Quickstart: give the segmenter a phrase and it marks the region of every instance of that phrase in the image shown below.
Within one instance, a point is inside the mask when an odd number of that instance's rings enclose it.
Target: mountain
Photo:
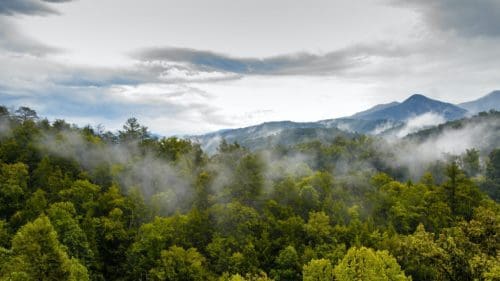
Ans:
[[[365,116],[369,115],[375,112],[401,104],[400,103],[395,101],[390,103],[384,104],[375,105],[375,106],[367,110],[359,112],[351,116],[352,117],[350,118],[361,119]]]
[[[397,126],[403,125],[403,122],[381,119],[371,120],[367,120],[359,119],[351,117],[347,117],[343,118],[331,119],[317,121],[316,123],[320,124],[327,128],[331,128],[335,127],[344,131],[348,132],[366,134],[376,135],[381,133],[390,128]]]
[[[500,112],[495,111],[489,112],[482,112],[477,115],[457,120],[449,121],[445,123],[412,133],[407,135],[404,139],[418,143],[431,142],[434,150],[445,147],[449,149],[459,149],[474,148],[479,149],[487,153],[496,148],[500,148]]]
[[[192,140],[201,144],[203,149],[210,153],[215,152],[221,140],[224,139],[229,143],[238,142],[239,144],[252,150],[256,150],[277,145],[292,145],[309,141],[318,140],[324,142],[330,142],[338,136],[350,137],[354,134],[334,127],[328,127],[318,122],[303,122],[279,121],[264,123],[259,125],[235,129],[223,130],[203,135],[188,137]]]
[[[241,145],[253,150],[276,145],[291,145],[313,140],[329,141],[338,136],[352,136],[356,134],[386,135],[402,135],[437,125],[433,120],[427,120],[424,116],[433,118],[436,116],[426,116],[425,113],[433,113],[442,117],[441,122],[460,119],[468,114],[467,110],[458,106],[429,98],[415,93],[404,101],[377,105],[367,110],[355,114],[349,117],[323,120],[315,122],[298,122],[286,121],[268,122],[258,125],[243,128],[222,130],[202,135],[187,137],[201,144],[204,149],[209,152],[215,152],[221,140],[224,139],[229,142],[237,142]],[[500,98],[500,92],[497,91],[481,99],[471,102],[479,104],[498,104],[493,102]],[[421,117],[421,119],[412,117]]]
[[[467,110],[471,113],[473,114],[484,111],[495,110],[500,111],[500,91],[498,90],[494,91],[487,95],[483,97],[476,100],[459,104],[457,105]]]
[[[455,105],[428,98],[428,97],[418,94],[416,94],[411,96],[402,103],[393,103],[380,105],[364,112],[353,115],[360,119],[369,120],[378,120],[382,119],[396,121],[404,121],[416,116],[431,112],[442,116],[447,120],[453,120],[461,118],[465,116],[467,112],[466,110]]]
[[[202,135],[187,137],[190,139],[201,144],[204,150],[210,152],[215,152],[221,140],[225,139],[228,143],[237,142],[241,145],[253,150],[279,145],[291,145],[316,140],[323,142],[330,142],[338,136],[350,137],[356,134],[372,134],[376,135],[396,126],[402,126],[403,122],[390,121],[384,120],[367,120],[348,118],[338,118],[311,122],[302,122],[282,121],[268,122],[253,126],[234,129],[226,129]]]

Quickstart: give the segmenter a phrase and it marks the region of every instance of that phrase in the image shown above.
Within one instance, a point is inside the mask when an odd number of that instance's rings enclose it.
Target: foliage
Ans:
[[[67,254],[57,238],[57,234],[47,216],[41,216],[32,223],[28,223],[17,232],[12,241],[12,253],[10,259],[3,268],[1,273],[2,279],[8,280],[12,279],[17,280],[88,280],[87,270],[77,259],[69,258]]]
[[[376,138],[360,135],[329,137],[327,141],[312,140],[304,143],[267,148],[261,151],[252,151],[238,144],[222,141],[216,153],[209,156],[195,141],[176,137],[156,138],[136,118],[130,118],[119,133],[104,132],[102,128],[78,127],[59,120],[52,122],[40,118],[30,108],[21,108],[12,114],[5,106],[0,108],[0,130],[0,151],[0,280],[242,280],[255,281],[278,280],[419,280],[498,280],[500,276],[500,206],[497,201],[500,188],[500,151],[498,141],[488,152],[471,148],[460,155],[449,155],[438,162],[425,164],[423,177],[411,177],[409,169],[393,164],[398,149]],[[437,134],[448,126],[466,123],[467,119],[413,135],[413,140]],[[498,113],[488,113],[472,118],[475,122],[497,118]]]
[[[190,281],[205,280],[205,275],[206,275],[204,267],[205,259],[202,255],[198,253],[196,249],[192,248],[186,250],[180,247],[173,246],[168,249],[161,252],[161,256],[155,267],[151,269],[150,273],[152,280],[168,280],[170,281],[181,280]]]
[[[385,280],[398,281],[411,280],[411,278],[406,277],[404,273],[401,269],[395,258],[390,255],[387,251],[375,251],[372,249],[364,247],[358,248],[354,247],[349,250],[346,255],[334,269],[334,273],[336,280],[342,281],[355,280]]]
[[[303,271],[302,273],[303,277],[303,281],[329,281],[333,280],[334,275],[333,268],[330,261],[325,259],[313,259],[307,264],[303,266]]]

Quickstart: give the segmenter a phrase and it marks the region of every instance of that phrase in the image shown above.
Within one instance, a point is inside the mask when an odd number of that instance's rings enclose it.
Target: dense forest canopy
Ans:
[[[207,155],[197,143],[177,137],[156,138],[134,118],[129,118],[119,132],[113,133],[89,126],[80,128],[60,120],[50,121],[40,118],[31,108],[23,107],[13,111],[0,106],[0,280],[326,280],[500,280],[500,139],[494,133],[485,143],[480,134],[476,138],[481,145],[470,147],[458,154],[436,155],[423,161],[423,145],[448,127],[457,128],[487,122],[499,126],[500,113],[490,112],[418,133],[402,140],[389,140],[361,135],[339,136],[328,142],[314,141],[251,151],[235,143],[221,142],[215,155]]]

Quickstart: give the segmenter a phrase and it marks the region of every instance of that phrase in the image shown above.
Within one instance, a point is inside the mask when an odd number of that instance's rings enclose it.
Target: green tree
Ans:
[[[36,168],[33,172],[32,181],[33,179],[33,185],[35,188],[39,188],[45,191],[49,199],[54,199],[58,198],[60,191],[66,188],[71,186],[72,181],[72,177],[69,173],[65,173],[61,167],[65,165],[58,165],[56,159],[46,156],[39,162]]]
[[[445,264],[446,264],[447,256],[445,252],[435,241],[433,233],[426,232],[424,227],[421,223],[413,234],[402,238],[398,243],[396,254],[399,258],[401,265],[405,268],[406,272],[415,278],[415,280],[441,280],[442,274],[442,270],[447,270]]]
[[[221,281],[271,281],[273,280],[269,278],[266,273],[262,272],[261,272],[257,274],[250,274],[250,273],[243,276],[239,274],[229,275],[231,274],[226,273],[221,276],[218,280]]]
[[[135,117],[134,117],[127,119],[126,123],[123,126],[123,130],[119,130],[119,137],[120,141],[125,143],[129,142],[138,141],[142,141],[148,139],[150,136],[150,134],[147,127],[140,125],[138,121]]]
[[[68,256],[63,247],[59,242],[57,238],[57,234],[50,221],[46,216],[42,216],[22,227],[15,235],[12,242],[12,256],[8,263],[1,271],[2,278],[6,280],[37,280],[50,281],[63,280],[80,281],[89,280],[87,270],[77,259],[73,259]]]
[[[90,246],[85,233],[81,228],[76,218],[76,211],[72,203],[68,202],[59,202],[51,205],[47,210],[47,214],[51,222],[58,234],[58,239],[67,249],[69,256],[83,261],[86,265],[90,265],[93,260],[93,253],[90,248]]]
[[[129,271],[132,280],[137,280],[147,275],[149,270],[154,266],[156,261],[160,258],[162,250],[174,245],[185,248],[192,248],[191,238],[188,226],[189,220],[188,216],[184,215],[175,215],[166,218],[160,217],[156,217],[152,222],[142,224],[138,231],[134,240],[127,253],[127,263],[129,266]]]
[[[15,164],[0,164],[0,218],[8,218],[23,206],[24,198],[27,194],[28,178],[29,180],[28,167],[22,163],[17,163]]]
[[[0,105],[0,122],[1,122],[8,119],[10,117],[10,113],[7,107],[6,106]]]
[[[195,207],[200,210],[206,210],[209,206],[211,202],[210,197],[211,193],[210,188],[212,181],[213,180],[211,175],[207,172],[200,172],[196,179],[195,186],[195,195],[194,202],[193,202]]]
[[[487,162],[486,175],[486,179],[483,185],[483,190],[492,198],[498,202],[500,199],[500,147],[491,151],[489,155],[489,161]]]
[[[234,175],[235,181],[231,188],[231,197],[248,205],[255,206],[259,200],[263,190],[263,162],[255,155],[250,154],[243,157],[239,162]]]
[[[186,154],[190,152],[193,148],[191,141],[177,138],[178,137],[172,137],[166,138],[161,139],[158,143],[159,156],[164,159],[174,162],[178,161],[181,157],[181,156]]]
[[[466,149],[466,152],[462,155],[461,159],[462,163],[462,168],[467,175],[472,177],[477,175],[480,171],[481,166],[480,168],[479,152],[477,149],[471,148],[473,149]]]
[[[156,266],[150,270],[150,275],[153,280],[186,281],[206,280],[205,259],[194,247],[187,250],[177,246],[173,246],[166,250],[162,250],[160,259],[157,262]]]
[[[334,276],[333,273],[333,269],[332,265],[330,261],[326,259],[312,259],[308,264],[304,265],[302,273],[303,277],[303,281],[332,281]]]
[[[465,175],[455,162],[452,162],[447,168],[447,175],[448,179],[442,186],[448,203],[450,207],[452,214],[469,220],[472,216],[474,208],[478,206],[483,196],[479,191],[478,187],[468,178]]]
[[[364,247],[358,248],[354,247],[349,249],[346,255],[334,269],[335,280],[344,281],[357,280],[361,281],[365,280],[376,281],[378,280],[383,281],[400,281],[411,280],[411,278],[406,277],[404,273],[401,269],[395,258],[390,255],[387,251],[375,251],[372,249]]]
[[[311,239],[313,241],[318,244],[328,242],[332,242],[332,238],[333,229],[330,223],[330,217],[323,212],[310,212],[308,222],[304,226],[306,232]]]
[[[72,183],[71,188],[64,189],[59,192],[60,197],[64,200],[72,202],[75,208],[82,214],[86,212],[93,212],[97,206],[96,201],[98,199],[98,195],[101,189],[99,186],[93,184],[86,180],[77,180]]]
[[[271,270],[271,275],[275,280],[280,281],[284,281],[301,280],[301,266],[298,254],[296,250],[293,246],[288,246],[282,250],[281,250],[275,262],[276,266]]]
[[[7,248],[9,247],[11,236],[7,227],[7,224],[5,220],[0,220],[0,247]]]
[[[126,251],[129,245],[130,241],[129,233],[126,228],[123,216],[123,211],[119,208],[115,208],[110,211],[108,215],[102,217],[98,220],[99,248],[104,267],[103,272],[106,279],[115,279],[122,275],[124,269],[126,257]]]
[[[22,106],[23,107],[19,107],[15,112],[15,118],[21,122],[24,122],[30,120],[34,120],[38,119],[38,115],[37,115],[36,111],[28,107]]]

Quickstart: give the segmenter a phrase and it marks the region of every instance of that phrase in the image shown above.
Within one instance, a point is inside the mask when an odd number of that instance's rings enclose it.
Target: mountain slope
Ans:
[[[445,147],[448,149],[457,149],[462,148],[462,152],[467,148],[474,148],[482,150],[487,153],[493,149],[500,148],[500,112],[494,111],[486,113],[484,112],[474,116],[457,120],[451,121],[407,135],[405,139],[419,143],[428,142],[432,144],[430,151],[436,151],[441,147]]]
[[[237,142],[241,145],[250,149],[255,150],[278,145],[292,145],[304,142],[315,140],[326,142],[332,141],[336,136],[344,136],[348,137],[354,134],[339,129],[335,127],[326,127],[318,122],[303,123],[287,121],[281,121],[279,122],[269,122],[254,126],[230,130],[225,130],[198,136],[189,137],[190,139],[201,144],[203,149],[210,153],[215,152],[221,140],[223,139],[230,143]]]
[[[377,105],[367,110],[355,114],[349,117],[323,120],[315,122],[297,122],[287,121],[269,122],[258,125],[243,128],[222,130],[202,135],[188,137],[201,144],[206,151],[215,152],[221,140],[224,139],[229,142],[236,142],[250,149],[257,149],[272,145],[288,145],[316,139],[323,141],[329,141],[340,135],[351,136],[356,133],[378,135],[397,135],[404,131],[410,132],[436,125],[435,123],[426,124],[411,124],[412,120],[418,123],[425,121],[417,118],[426,117],[440,117],[441,122],[459,119],[466,116],[468,112],[464,109],[452,104],[428,98],[419,94],[411,96],[401,103],[395,102]],[[478,101],[486,103],[500,95],[493,93]]]
[[[374,106],[367,110],[359,112],[351,116],[351,118],[360,119],[364,118],[363,117],[371,114],[378,111],[393,107],[394,106],[399,105],[400,103],[396,101],[393,102],[384,104],[379,104]]]
[[[382,106],[381,109],[369,112],[362,112],[360,119],[369,120],[374,120],[381,119],[397,121],[404,121],[416,116],[431,112],[441,115],[447,120],[453,120],[461,118],[465,116],[467,112],[466,110],[452,104],[431,99],[419,94],[414,94],[403,102],[392,106]]]
[[[496,110],[500,110],[500,90],[496,90],[498,91],[494,91],[487,95],[483,97],[476,100],[459,104],[457,105],[467,110],[471,113],[476,113],[484,111],[488,111],[492,109]]]
[[[321,120],[316,122],[328,128],[336,127],[344,131],[365,134],[370,134],[375,135],[381,133],[390,128],[404,124],[402,122],[382,119],[370,120],[359,119],[351,117],[343,118]]]

